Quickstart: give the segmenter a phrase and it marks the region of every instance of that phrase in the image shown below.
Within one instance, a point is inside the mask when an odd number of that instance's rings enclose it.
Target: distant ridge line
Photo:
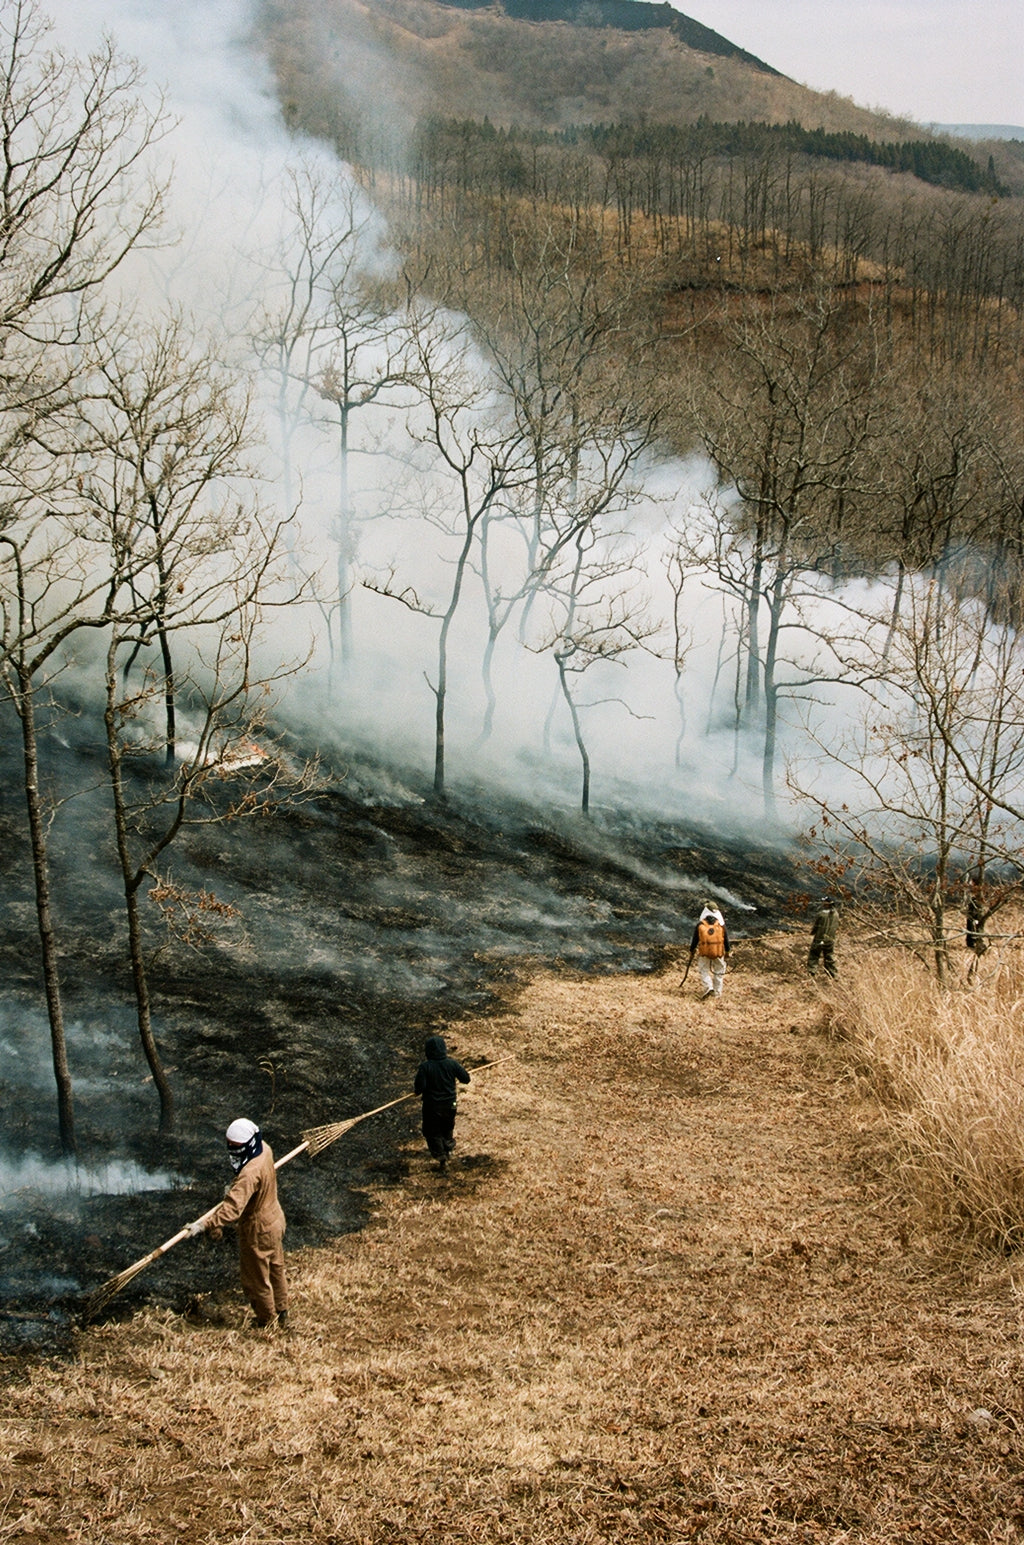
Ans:
[[[932,132],[981,141],[1004,139],[1009,140],[1024,140],[1024,126],[1016,125],[931,123],[926,125]]]
[[[496,10],[515,20],[538,21],[565,21],[580,27],[611,28],[627,31],[666,29],[689,47],[706,54],[737,59],[764,73],[782,78],[782,73],[704,25],[676,10],[665,0],[661,4],[648,0],[437,0],[443,6],[464,10]]]

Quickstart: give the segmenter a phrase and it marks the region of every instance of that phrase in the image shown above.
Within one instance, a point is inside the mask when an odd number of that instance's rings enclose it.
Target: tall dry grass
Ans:
[[[913,957],[884,952],[844,961],[844,982],[836,984],[834,1027],[854,1051],[854,1065],[887,1110],[893,1149],[902,1180],[920,1210],[922,1225],[973,1249],[1006,1249],[1024,1244],[1024,961],[1012,957],[992,967],[972,990],[965,983],[944,991]]]

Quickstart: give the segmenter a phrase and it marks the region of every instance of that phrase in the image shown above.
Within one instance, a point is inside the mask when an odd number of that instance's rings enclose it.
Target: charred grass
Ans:
[[[189,828],[175,848],[173,878],[183,894],[223,902],[205,941],[189,943],[152,907],[146,913],[154,1025],[178,1109],[173,1140],[157,1135],[155,1090],[138,1043],[105,806],[83,792],[97,781],[96,756],[84,717],[72,722],[82,741],[60,751],[62,785],[82,792],[56,812],[51,842],[79,1155],[85,1174],[123,1158],[170,1179],[157,1191],[93,1190],[86,1198],[6,1182],[4,1168],[28,1155],[44,1167],[55,1158],[52,1076],[39,994],[38,937],[29,863],[17,821],[18,772],[6,740],[0,746],[0,838],[12,837],[0,942],[0,1214],[0,1352],[66,1345],[75,1306],[83,1296],[202,1209],[222,1185],[221,1133],[239,1110],[257,1118],[278,1155],[292,1147],[300,1131],[378,1106],[409,1089],[426,1033],[445,1032],[465,1014],[487,1015],[538,966],[601,972],[658,968],[669,942],[686,935],[710,864],[724,887],[743,889],[749,926],[762,929],[794,886],[789,854],[749,838],[703,842],[700,830],[637,813],[606,810],[589,823],[469,785],[441,804],[404,772],[356,757],[312,797],[259,820]],[[416,1130],[405,1110],[358,1129],[327,1165],[289,1171],[290,1243],[311,1246],[363,1225],[377,1166]],[[179,1313],[196,1291],[217,1291],[233,1279],[234,1264],[229,1250],[198,1259],[173,1252],[118,1298],[118,1313],[154,1302]]]
[[[518,1059],[477,1079],[460,1109],[458,1161],[443,1178],[413,1142],[398,1143],[371,1174],[370,1221],[362,1231],[290,1256],[294,1328],[271,1335],[249,1329],[234,1290],[197,1297],[185,1316],[154,1308],[83,1333],[71,1361],[10,1364],[0,1448],[4,1476],[0,1539],[13,1542],[318,1542],[471,1541],[475,1544],[621,1541],[1006,1541],[1024,1538],[1021,1361],[1014,1264],[960,1270],[916,1241],[911,1210],[895,1193],[883,1117],[825,1031],[835,1008],[801,972],[802,942],[779,936],[740,949],[721,1010],[707,1008],[670,954],[656,973],[596,979],[537,973],[506,1010],[451,1026],[466,1059],[515,1051]]]

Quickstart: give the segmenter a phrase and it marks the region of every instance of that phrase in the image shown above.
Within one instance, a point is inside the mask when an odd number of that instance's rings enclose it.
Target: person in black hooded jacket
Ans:
[[[455,1146],[454,1129],[457,1108],[456,1097],[456,1081],[469,1085],[470,1075],[461,1064],[449,1056],[444,1038],[434,1035],[425,1042],[425,1058],[418,1067],[414,1083],[414,1092],[422,1097],[422,1130],[431,1155],[438,1160],[441,1171],[445,1170],[448,1157]]]

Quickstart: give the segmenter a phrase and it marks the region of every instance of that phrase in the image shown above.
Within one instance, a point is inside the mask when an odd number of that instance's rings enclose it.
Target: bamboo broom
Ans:
[[[197,1225],[205,1225],[217,1209],[218,1204],[210,1208],[192,1223],[185,1225],[165,1242],[101,1285],[86,1300],[84,1317],[87,1322],[95,1317],[123,1288],[146,1268],[186,1238],[192,1237]],[[411,1092],[350,1119],[302,1131],[303,1141],[275,1162],[275,1172],[303,1152],[315,1157],[356,1125],[372,1116],[416,1097]],[[478,1072],[513,1059],[514,1053],[506,1057],[481,1065],[471,1072]]]
[[[355,1118],[302,1131],[303,1142],[311,1157],[316,1156],[358,1122],[404,1101],[415,1098],[416,1094],[408,1094]],[[468,1070],[472,1075],[513,1059],[515,1054],[510,1055]]]
[[[161,1257],[190,1234],[194,1224],[187,1224],[162,1244],[121,1272],[104,1283],[86,1299],[84,1318],[87,1322],[96,1316],[112,1299],[125,1286],[153,1262]],[[216,1208],[212,1207],[194,1221],[202,1225],[212,1216]]]
[[[314,1157],[360,1122],[387,1109],[416,1097],[410,1093],[360,1115],[340,1122],[323,1125],[302,1131],[303,1144],[286,1156],[286,1160],[304,1149],[309,1153],[310,1157]]]

